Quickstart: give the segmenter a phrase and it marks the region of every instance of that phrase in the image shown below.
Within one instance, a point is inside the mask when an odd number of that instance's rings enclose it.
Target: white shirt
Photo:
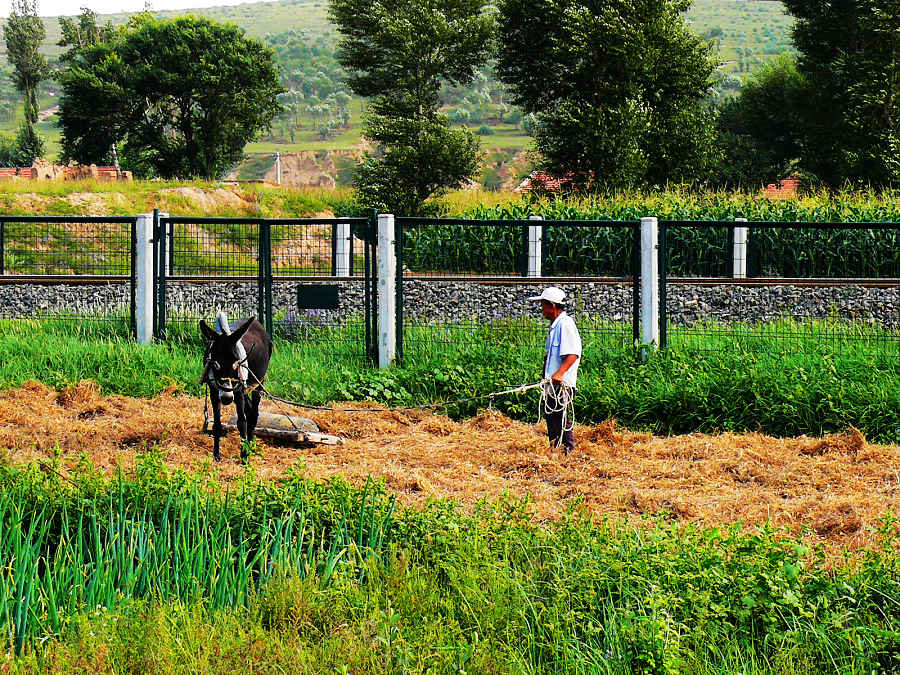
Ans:
[[[577,371],[582,353],[582,345],[579,333],[573,319],[563,311],[551,324],[546,341],[546,354],[544,377],[549,379],[557,371],[562,364],[565,356],[574,354],[579,357],[563,375],[563,383],[575,389],[577,380]]]

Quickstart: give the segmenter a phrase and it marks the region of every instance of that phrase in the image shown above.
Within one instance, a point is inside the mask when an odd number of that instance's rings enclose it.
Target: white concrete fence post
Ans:
[[[276,183],[281,186],[282,183],[282,170],[281,153],[276,151],[275,166],[276,164]]]
[[[733,249],[733,278],[738,279],[743,279],[747,278],[747,250],[748,234],[749,228],[746,226],[734,226]],[[746,218],[735,218],[735,222],[740,222],[744,223],[748,222]]]
[[[335,276],[340,277],[350,277],[351,236],[351,231],[349,222],[338,222],[336,225],[335,248]]]
[[[531,278],[537,278],[542,276],[542,241],[543,227],[539,225],[528,225],[528,231],[527,256],[526,277]],[[530,221],[543,221],[542,215],[532,215],[528,217]]]
[[[397,309],[396,304],[396,277],[397,267],[395,243],[395,220],[393,214],[378,214],[376,259],[377,275],[377,305],[378,363],[379,368],[384,369],[390,367],[395,358],[397,337],[396,324]]]
[[[165,262],[164,260],[166,278],[170,276],[175,272],[172,268],[172,262],[174,258],[174,252],[173,245],[174,233],[172,225],[168,225],[163,230],[162,235],[166,238]],[[158,212],[159,219],[168,218],[170,214],[167,212]]]
[[[137,342],[141,344],[149,344],[153,338],[153,257],[154,253],[153,234],[153,213],[146,213],[137,215],[136,230],[136,258],[135,317]]]
[[[658,236],[658,220],[654,217],[643,217],[641,221],[641,329],[642,343],[652,348],[659,348],[659,301]]]

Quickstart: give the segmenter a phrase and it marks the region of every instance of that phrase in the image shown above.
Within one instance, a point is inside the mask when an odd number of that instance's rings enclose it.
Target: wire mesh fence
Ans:
[[[178,335],[190,338],[197,332],[195,324],[201,317],[209,320],[221,309],[233,320],[248,317],[258,318],[277,340],[287,340],[319,350],[325,355],[347,358],[366,357],[364,243],[353,232],[353,226],[367,223],[367,219],[235,219],[162,217],[159,230],[167,236],[162,259],[166,261],[159,292],[160,297],[157,314],[163,317],[159,330],[167,337]]]
[[[810,353],[861,348],[882,355],[897,356],[900,343],[900,233],[898,223],[756,223],[671,221],[660,223],[661,316],[660,323],[661,342],[665,347],[709,351],[735,350]],[[698,255],[699,242],[726,242],[724,246],[716,245]],[[749,225],[746,235],[739,230]]]
[[[803,351],[858,349],[896,356],[900,345],[900,225],[893,223],[776,223],[661,221],[660,226],[660,339],[665,347],[702,350]],[[640,227],[636,221],[465,220],[397,218],[399,355],[408,359],[533,343],[540,349],[547,327],[538,305],[526,299],[552,283],[563,288],[584,337],[599,349],[627,349],[638,340]],[[163,256],[157,259],[157,310],[168,336],[196,337],[196,321],[223,309],[234,319],[256,315],[276,336],[344,359],[371,355],[375,289],[373,273],[374,235],[372,218],[259,219],[164,217],[158,223]],[[134,328],[135,217],[34,217],[0,216],[0,320],[59,321],[62,330],[102,331],[125,335]]]
[[[19,321],[23,319],[39,321],[47,325],[57,324],[61,332],[68,334],[79,332],[126,336],[133,330],[134,320],[134,230],[136,219],[131,217],[0,216],[0,319]]]
[[[397,218],[399,356],[404,362],[481,351],[500,353],[507,347],[533,344],[541,351],[548,326],[537,302],[527,300],[548,285],[558,285],[567,292],[567,310],[576,319],[583,339],[599,349],[621,349],[634,344],[637,306],[636,255],[637,222],[554,221],[492,221]]]
[[[136,219],[132,217],[30,217],[0,216],[0,274],[72,276],[84,275],[121,277],[130,275],[134,223]]]
[[[366,324],[368,311],[371,319],[371,299],[366,294],[372,290],[371,279],[367,273],[366,242],[363,237],[368,220],[356,218],[312,221],[271,222],[271,279],[272,287],[271,315],[273,336],[310,345],[333,358],[365,358],[368,352]]]

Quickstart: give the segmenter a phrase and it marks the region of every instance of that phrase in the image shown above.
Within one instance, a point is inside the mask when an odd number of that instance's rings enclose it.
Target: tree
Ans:
[[[33,124],[23,121],[16,136],[14,150],[12,158],[13,165],[23,167],[31,166],[36,158],[43,157],[45,150],[43,139],[37,133]]]
[[[151,173],[163,177],[190,177],[215,178],[242,157],[243,146],[269,125],[280,109],[276,98],[282,91],[272,51],[257,41],[245,37],[238,27],[190,15],[161,21],[144,14],[106,41],[83,49],[61,74],[60,120],[64,155],[87,164],[106,160],[113,144],[119,145],[123,166],[143,174]]]
[[[513,101],[539,120],[534,127],[535,145],[543,157],[542,168],[550,174],[570,177],[573,184],[584,189],[608,186],[654,185],[704,177],[713,158],[713,113],[704,104],[716,64],[710,55],[710,46],[690,30],[682,14],[690,5],[690,0],[610,0],[601,4],[587,0],[500,0],[498,74],[509,90]]]
[[[804,150],[805,109],[811,93],[792,56],[782,55],[766,65],[744,83],[738,96],[725,103],[720,110],[718,124],[720,141],[723,151],[723,161],[716,175],[717,183],[735,186],[757,187],[789,176]]]
[[[786,9],[796,18],[793,30],[793,42],[800,53],[798,68],[809,84],[808,114],[805,121],[806,146],[802,161],[803,167],[831,186],[839,186],[847,181],[868,183],[877,186],[900,183],[900,64],[900,52],[897,42],[900,31],[900,5],[894,0],[844,0],[840,2],[822,2],[818,0],[785,0]]]
[[[329,15],[340,33],[338,60],[348,73],[347,83],[356,94],[373,99],[364,118],[364,135],[378,145],[375,153],[366,154],[355,175],[354,184],[361,199],[381,208],[406,215],[419,215],[425,212],[427,200],[472,179],[478,169],[479,143],[469,130],[451,128],[448,117],[438,112],[441,82],[458,85],[470,82],[488,58],[493,22],[487,11],[488,0],[391,0],[373,3],[369,0],[331,0]]]
[[[4,30],[8,59],[13,67],[13,79],[16,89],[23,94],[25,124],[32,127],[37,123],[38,117],[37,90],[39,85],[48,76],[49,71],[46,59],[38,50],[45,36],[44,25],[37,13],[37,0],[13,0],[10,13]],[[37,136],[32,128],[26,135]]]
[[[367,136],[384,140],[381,152],[377,155],[367,154],[355,172],[353,182],[360,201],[392,212],[411,216],[426,215],[429,211],[426,201],[449,187],[458,187],[475,176],[479,168],[480,148],[478,139],[466,129],[452,128],[444,115],[437,115],[424,119],[408,116],[400,119],[390,117],[380,105],[380,98],[372,102],[372,111],[367,122]]]
[[[61,38],[56,45],[69,48],[59,56],[61,63],[73,62],[86,48],[109,41],[113,38],[115,31],[110,21],[101,26],[97,26],[97,15],[87,7],[83,7],[77,20],[69,17],[59,17]]]

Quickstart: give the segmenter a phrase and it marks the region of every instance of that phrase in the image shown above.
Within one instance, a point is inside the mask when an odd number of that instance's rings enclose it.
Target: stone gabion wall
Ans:
[[[691,326],[699,321],[756,322],[791,317],[799,320],[836,318],[846,322],[860,322],[900,331],[900,288],[876,288],[853,285],[809,287],[789,286],[705,286],[669,283],[666,309],[670,325]],[[404,283],[403,318],[409,323],[448,323],[541,317],[536,305],[526,299],[541,292],[543,286],[532,284],[501,285],[482,283],[411,280]],[[0,318],[35,318],[59,316],[127,316],[130,305],[128,284],[70,285],[0,284]],[[169,320],[212,318],[219,307],[232,318],[257,315],[257,293],[255,283],[225,282],[210,284],[169,282],[167,290],[167,312]],[[293,325],[337,326],[360,321],[363,310],[363,280],[340,282],[338,310],[297,310],[297,282],[275,282],[273,289],[273,304],[277,320]],[[615,321],[630,321],[632,309],[632,288],[628,284],[560,283],[569,295],[573,314]]]

